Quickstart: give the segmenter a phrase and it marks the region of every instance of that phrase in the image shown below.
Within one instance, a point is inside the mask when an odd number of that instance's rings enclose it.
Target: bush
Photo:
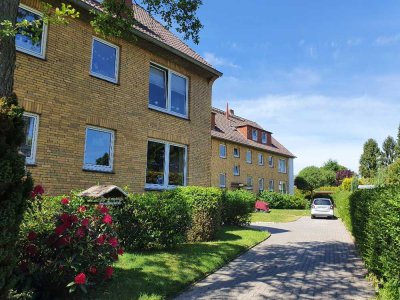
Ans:
[[[188,241],[192,242],[197,241],[210,241],[215,239],[217,231],[220,227],[221,223],[222,191],[217,188],[194,187],[181,187],[177,189],[177,193],[185,198],[190,208],[191,227],[188,231],[187,236]]]
[[[339,188],[336,186],[323,186],[318,188],[314,191],[316,192],[323,191],[329,191],[334,192],[338,191]]]
[[[288,194],[284,194],[275,192],[264,191],[260,193],[259,198],[264,201],[268,202],[270,208],[281,209],[304,209],[309,208],[309,201],[300,194],[292,195]]]
[[[344,178],[342,181],[342,182],[340,186],[340,190],[345,191],[351,191],[352,187],[353,178]]]
[[[228,191],[223,194],[222,217],[222,223],[225,225],[245,225],[250,223],[250,215],[253,210],[255,205],[256,197],[253,193],[243,190],[237,190],[233,191]]]
[[[350,212],[350,208],[349,197],[352,194],[348,191],[341,191],[334,194],[333,193],[333,198],[336,208],[336,215],[341,218],[344,223],[349,231],[352,232],[352,228]]]
[[[159,249],[172,247],[186,240],[186,233],[190,224],[190,220],[189,207],[185,200],[185,198],[175,191],[166,191],[158,193],[146,193],[141,195],[131,194],[120,207],[116,207],[112,211],[116,219],[117,231],[123,245],[126,249],[131,250]]]
[[[85,205],[84,199],[74,196],[70,199],[59,197],[46,197],[42,199],[37,197],[30,202],[22,224],[18,242],[19,256],[19,266],[16,272],[22,277],[17,288],[22,291],[31,288],[36,292],[37,298],[62,298],[67,296],[69,292],[86,292],[87,287],[108,279],[112,276],[113,270],[111,266],[123,251],[119,246],[117,237],[113,227],[112,218],[108,211],[107,207],[99,205]]]

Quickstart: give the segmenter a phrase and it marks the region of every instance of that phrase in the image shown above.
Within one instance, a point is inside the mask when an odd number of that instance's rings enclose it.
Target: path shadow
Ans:
[[[270,226],[257,224],[258,225],[253,224],[249,226],[251,228],[260,230],[265,231],[267,231],[272,234],[277,234],[281,233],[290,232],[289,230],[278,228]]]

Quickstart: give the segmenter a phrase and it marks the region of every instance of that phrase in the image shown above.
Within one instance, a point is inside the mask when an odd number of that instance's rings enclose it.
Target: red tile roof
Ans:
[[[243,134],[238,131],[237,128],[243,126],[249,126],[260,129],[266,131],[260,125],[255,122],[240,117],[235,115],[231,115],[227,119],[225,111],[220,110],[216,108],[211,109],[215,114],[215,128],[211,130],[211,136],[215,138],[221,139],[248,146],[270,152],[278,154],[285,156],[294,158],[295,156],[281,144],[272,136],[272,145],[268,145],[262,144],[246,138]]]

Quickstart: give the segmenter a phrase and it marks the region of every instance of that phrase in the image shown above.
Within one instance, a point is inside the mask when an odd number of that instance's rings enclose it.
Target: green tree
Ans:
[[[387,171],[386,179],[386,183],[391,184],[400,184],[400,159],[398,159],[390,165],[388,166]]]
[[[361,154],[359,163],[360,163],[359,169],[361,176],[365,177],[366,178],[372,178],[375,176],[378,169],[378,164],[380,155],[380,151],[379,147],[377,143],[374,139],[370,139],[364,144],[362,156]]]
[[[399,124],[398,130],[396,143],[395,150],[395,159],[400,159],[400,126]]]
[[[298,175],[295,179],[295,184],[298,189],[311,192],[319,187],[333,185],[335,182],[335,172],[314,166],[310,166],[301,170]]]
[[[347,169],[346,167],[339,164],[337,160],[330,159],[324,163],[322,167],[324,169],[332,171],[336,173],[337,172],[342,170],[346,170]]]
[[[391,164],[392,164],[395,159],[396,143],[393,137],[389,136],[384,140],[384,141],[382,145],[382,150],[380,156],[380,164],[383,166],[387,166]]]

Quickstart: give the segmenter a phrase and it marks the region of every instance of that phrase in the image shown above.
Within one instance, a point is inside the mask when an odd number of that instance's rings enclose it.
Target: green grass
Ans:
[[[289,222],[294,221],[298,219],[303,216],[310,216],[310,211],[309,209],[305,210],[289,209],[270,209],[272,210],[268,213],[262,212],[258,212],[252,213],[251,218],[251,222]]]
[[[104,288],[100,288],[96,293],[94,298],[99,299],[139,299],[143,300],[156,299],[162,299],[176,295],[192,283],[202,278],[216,270],[246,250],[267,238],[269,233],[256,230],[238,227],[224,227],[218,234],[217,241],[212,242],[194,243],[183,244],[172,250],[164,251],[156,251],[136,253],[125,253],[115,266],[115,274],[111,283]]]

